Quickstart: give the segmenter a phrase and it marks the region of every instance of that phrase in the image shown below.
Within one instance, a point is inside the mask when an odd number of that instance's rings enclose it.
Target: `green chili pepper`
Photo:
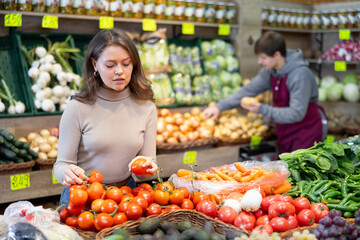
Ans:
[[[315,192],[313,193],[316,195],[322,194],[322,193],[330,188],[334,183],[335,182],[330,182],[328,183],[327,183],[320,188]]]
[[[318,198],[313,194],[309,194],[308,197],[311,201],[317,203],[317,202],[321,202],[319,198]]]
[[[297,185],[299,185],[300,193],[303,193],[304,189],[307,184],[307,182],[305,181],[299,181],[301,182]]]
[[[344,206],[335,204],[327,204],[328,208],[333,210],[333,209],[342,211],[343,212],[355,212],[359,207],[359,205],[357,204],[348,206]]]
[[[325,199],[323,200],[329,204],[339,204],[341,201],[342,200],[336,199]]]
[[[310,191],[312,187],[312,185],[310,182],[305,188],[302,194],[300,195],[303,196],[307,195]]]
[[[310,194],[314,193],[316,191],[324,185],[326,184],[327,180],[323,180],[321,181],[320,181],[311,189]]]
[[[350,200],[350,198],[354,196],[356,194],[350,193],[352,194],[348,194],[345,198],[344,197],[340,203],[340,205],[343,205]]]
[[[346,176],[344,180],[341,185],[341,192],[343,197],[345,198],[347,195],[347,185],[349,184],[347,184],[349,176],[350,175]]]
[[[354,216],[353,212],[352,212],[347,211],[343,213],[343,217],[348,218],[353,218]]]
[[[329,198],[333,198],[337,196],[342,196],[341,192],[337,191],[331,191],[327,193],[323,196],[327,199]]]

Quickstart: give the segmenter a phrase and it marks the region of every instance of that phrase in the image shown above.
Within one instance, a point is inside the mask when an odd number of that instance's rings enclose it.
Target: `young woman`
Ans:
[[[312,147],[315,141],[319,142],[325,138],[327,133],[327,123],[325,115],[321,107],[317,105],[318,97],[318,89],[314,75],[308,67],[308,63],[303,58],[301,50],[287,50],[284,38],[279,33],[273,32],[266,32],[255,44],[255,52],[258,56],[258,61],[263,67],[255,78],[239,90],[227,98],[220,101],[215,106],[204,109],[205,116],[215,118],[224,110],[238,107],[243,97],[247,96],[254,97],[263,92],[271,89],[273,93],[273,106],[257,103],[253,103],[249,105],[240,105],[244,108],[252,112],[261,114],[266,118],[273,120],[276,124],[276,130],[281,152],[290,152],[297,149]]]
[[[119,186],[125,185],[134,188],[135,183],[129,171],[131,163],[140,157],[147,159],[143,166],[148,166],[147,175],[137,176],[142,178],[155,173],[158,168],[155,161],[156,153],[156,143],[157,113],[150,82],[144,75],[139,56],[136,48],[132,41],[125,32],[113,29],[100,31],[92,40],[89,45],[84,62],[84,73],[85,83],[80,93],[73,96],[63,114],[60,121],[58,155],[53,171],[55,178],[64,185],[80,184],[89,178],[85,175],[94,170],[99,170],[103,175],[105,184],[111,184]],[[67,203],[69,198],[68,187],[64,187],[60,203]]]

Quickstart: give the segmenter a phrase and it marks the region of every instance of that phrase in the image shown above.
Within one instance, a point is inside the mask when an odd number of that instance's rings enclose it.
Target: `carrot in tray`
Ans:
[[[228,176],[215,168],[212,168],[212,171],[216,174],[220,176],[223,180],[230,181],[235,181],[234,179]]]
[[[284,181],[282,184],[275,189],[274,189],[272,193],[275,194],[280,194],[285,193],[292,189],[292,188],[291,184],[287,181]]]
[[[242,173],[240,172],[236,172],[234,176],[233,177],[236,181],[240,182],[241,181]]]
[[[239,171],[243,173],[247,172],[249,170],[247,168],[239,163],[235,163],[234,165],[237,169]]]
[[[177,172],[177,176],[179,177],[183,177],[189,175],[191,175],[191,171],[189,170],[183,169],[179,169]]]

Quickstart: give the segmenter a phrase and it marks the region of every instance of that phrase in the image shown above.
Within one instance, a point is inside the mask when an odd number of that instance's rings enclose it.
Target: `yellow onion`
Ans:
[[[166,118],[165,116],[165,123],[170,124],[174,124],[175,122],[175,118],[171,116],[167,116]]]
[[[181,118],[183,118],[183,115],[181,114],[182,113],[176,112],[172,114],[172,117],[176,119]]]
[[[199,107],[193,107],[191,110],[191,114],[193,115],[197,115],[200,114],[201,111]]]
[[[40,135],[43,137],[47,137],[51,135],[49,130],[47,129],[43,129],[40,131]]]
[[[18,141],[23,142],[27,142],[27,139],[23,137],[20,137],[18,140]]]
[[[172,132],[171,136],[177,139],[180,139],[180,135],[183,134],[177,130],[177,131]]]
[[[181,133],[179,137],[179,141],[182,143],[184,143],[188,142],[188,140],[187,136]]]
[[[165,117],[170,115],[170,111],[167,109],[161,109],[160,112],[160,116]]]
[[[49,152],[52,150],[51,145],[47,143],[42,143],[44,144],[40,144],[39,147],[40,152],[48,153]]]
[[[156,141],[157,145],[159,143],[164,143],[164,141],[165,141],[163,136],[159,134],[157,134],[156,137]]]
[[[179,128],[182,133],[186,134],[188,131],[189,133],[190,127],[189,125],[184,123],[185,124],[180,125]]]
[[[184,113],[184,115],[183,115],[185,119],[189,119],[191,116],[191,114],[187,112],[188,113]]]
[[[57,158],[58,151],[54,149],[51,150],[51,151],[47,153],[47,157],[51,159]]]
[[[34,132],[30,132],[27,136],[27,140],[30,142],[31,142],[37,138],[38,136],[39,138],[39,134],[38,134]]]
[[[173,137],[169,137],[167,140],[167,143],[176,144],[178,143],[178,140],[177,139]]]
[[[47,160],[48,159],[47,154],[43,152],[39,152],[38,155],[39,159],[43,160]]]
[[[184,123],[184,118],[182,117],[177,117],[179,118],[175,118],[175,123],[178,127],[179,126]]]
[[[166,124],[165,129],[168,133],[169,132],[170,135],[173,131],[174,133],[175,128],[174,130],[174,125],[170,124]]]
[[[165,130],[165,124],[164,120],[160,120],[162,121],[158,121],[157,124],[157,132],[159,133],[163,133]]]
[[[169,132],[165,131],[162,133],[162,135],[165,141],[169,138],[170,134]]]

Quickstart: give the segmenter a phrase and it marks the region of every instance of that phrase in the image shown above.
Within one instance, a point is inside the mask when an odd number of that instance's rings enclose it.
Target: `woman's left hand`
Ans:
[[[242,107],[250,111],[250,112],[257,113],[261,105],[260,103],[249,103],[249,105],[247,105],[241,104],[241,108]]]
[[[156,163],[151,157],[142,156],[138,156],[131,160],[131,161],[128,166],[129,167],[129,171],[131,171],[131,166],[137,159],[142,158],[146,160],[146,162],[141,166],[143,167],[147,167],[146,174],[150,175],[154,175],[158,169],[158,167]]]

